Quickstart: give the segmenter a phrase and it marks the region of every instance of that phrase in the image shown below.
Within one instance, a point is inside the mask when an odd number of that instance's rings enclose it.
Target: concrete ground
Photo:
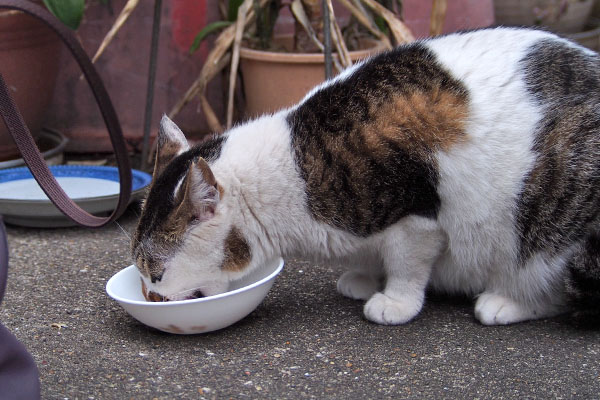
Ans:
[[[115,224],[101,230],[71,228],[42,230],[8,227],[11,262],[7,294],[0,310],[0,319],[31,351],[39,367],[43,399],[117,399],[338,398],[355,399],[380,398],[474,399],[533,398],[600,399],[600,332],[575,328],[566,317],[502,327],[484,327],[473,318],[471,300],[430,296],[421,316],[405,326],[389,327],[372,324],[363,318],[361,302],[349,300],[336,293],[335,284],[340,270],[299,260],[289,260],[266,299],[255,312],[233,326],[211,334],[187,336],[167,334],[145,327],[133,319],[105,294],[105,284],[114,273],[130,263],[128,251],[129,239]],[[119,221],[125,230],[131,231],[135,224],[135,212],[130,211]]]

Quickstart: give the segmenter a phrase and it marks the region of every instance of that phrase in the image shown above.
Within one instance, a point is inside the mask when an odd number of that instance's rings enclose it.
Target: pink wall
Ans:
[[[153,7],[153,1],[143,0],[98,62],[97,66],[115,106],[128,141],[134,147],[141,148]],[[197,76],[208,51],[209,42],[205,42],[199,52],[189,56],[188,49],[195,35],[202,26],[219,18],[215,0],[163,0],[162,19],[152,127],[154,133],[161,115],[169,111]],[[68,150],[87,152],[106,151],[110,149],[107,133],[86,83],[80,79],[76,64],[63,52],[63,65],[53,103],[49,111],[48,126],[58,129],[72,139]],[[448,10],[444,32],[490,25],[494,22],[492,0],[448,0]],[[114,14],[97,2],[90,2],[84,21],[78,32],[85,49],[92,55],[124,4],[126,0],[113,0]],[[428,35],[431,0],[404,0],[404,13],[406,22],[419,38]],[[200,110],[198,102],[194,101],[184,108],[175,120],[189,137],[199,138],[210,131]],[[223,99],[226,91],[219,78],[209,85],[208,98],[218,115],[223,119]]]
[[[493,0],[447,0],[447,9],[443,32],[448,33],[462,30],[488,26],[494,24]],[[429,18],[432,7],[432,1],[428,0],[404,0],[404,17],[405,21],[417,38],[422,38],[428,36],[430,22]]]
[[[143,0],[138,6],[96,65],[111,97],[129,143],[138,148],[142,138],[153,11],[153,1]],[[197,76],[208,51],[208,43],[204,44],[194,55],[189,55],[188,50],[196,33],[206,22],[218,18],[216,10],[206,8],[206,0],[163,1],[161,30],[160,35],[153,115],[153,129],[162,114],[168,112]],[[110,148],[103,122],[85,81],[79,79],[79,73],[74,61],[64,51],[61,56],[63,65],[52,107],[49,111],[48,126],[55,127],[72,139],[68,149],[74,151],[105,151]],[[85,19],[78,31],[83,47],[92,56],[126,0],[113,0],[114,14],[97,2],[92,2],[86,11]],[[197,103],[192,103],[179,114],[177,121],[190,134],[203,134],[208,130],[203,115],[197,111]],[[217,111],[221,112],[219,83],[215,82],[210,88],[209,93]]]

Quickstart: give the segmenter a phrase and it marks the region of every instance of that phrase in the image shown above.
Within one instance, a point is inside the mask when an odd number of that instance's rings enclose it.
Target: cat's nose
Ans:
[[[196,290],[192,295],[187,297],[186,300],[191,300],[205,297],[201,290]]]

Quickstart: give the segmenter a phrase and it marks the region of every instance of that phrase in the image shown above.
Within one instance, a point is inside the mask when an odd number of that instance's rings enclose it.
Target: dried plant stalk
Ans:
[[[311,24],[309,23],[302,4],[299,0],[295,0],[292,6],[294,6],[294,3],[299,4],[296,6],[296,10],[292,9],[292,11],[300,23],[300,24],[307,32],[307,33],[315,43],[320,50],[324,52],[324,44],[319,40],[314,31]],[[333,57],[332,61],[334,66],[338,72],[341,72],[344,68],[340,63],[337,57]],[[310,28],[311,32],[308,32]],[[304,16],[301,14],[304,13]]]
[[[360,0],[364,3],[369,7],[376,13],[385,19],[391,31],[394,38],[398,44],[403,43],[414,41],[414,37],[409,28],[401,21],[389,10],[380,4],[373,0]]]
[[[342,66],[346,68],[352,65],[352,62],[347,48],[342,35],[341,30],[336,20],[331,0],[325,0],[329,9],[330,19],[331,24],[332,42],[334,43],[337,50],[337,55],[339,59]]]
[[[214,64],[210,71],[202,71],[198,78],[195,80],[173,109],[168,114],[169,118],[174,118],[177,114],[189,101],[200,93],[204,93],[207,84],[210,81],[230,63],[231,59],[231,54],[227,53],[219,60],[217,64]]]
[[[123,25],[137,6],[140,0],[129,0],[125,5],[109,31],[104,38],[95,54],[92,59],[93,63],[102,55],[106,48],[114,38]]]
[[[237,19],[235,26],[235,31],[231,61],[231,66],[229,80],[228,105],[227,110],[226,125],[227,129],[231,128],[233,121],[233,108],[235,87],[239,62],[240,50],[242,38],[245,26],[245,22],[248,11],[254,0],[245,0],[239,8]]]
[[[358,8],[348,0],[338,0],[339,3],[349,10],[352,15],[356,18],[359,23],[368,29],[370,33],[374,35],[379,40],[384,43],[384,44],[388,49],[392,48],[391,42],[385,34],[379,30],[363,11]]]
[[[200,98],[200,103],[208,125],[211,130],[216,133],[220,133],[223,132],[223,128],[220,122],[213,109],[204,95],[203,94],[199,96]]]
[[[228,9],[227,5],[226,0],[219,0],[218,3],[218,8],[221,15],[221,17],[223,20],[227,20],[228,14]]]
[[[302,26],[306,32],[308,36],[318,48],[322,51],[324,51],[324,46],[322,42],[318,39],[317,35],[310,22],[302,4],[301,0],[294,0],[290,7],[292,12],[296,19]]]
[[[295,6],[292,2],[291,7],[301,8],[305,17],[305,23],[310,26],[315,35],[321,41],[323,40],[320,34],[323,30],[322,0],[300,0]],[[322,49],[314,46],[314,39],[310,37],[310,33],[304,26],[304,30],[300,28],[300,22],[296,17],[295,21],[294,44],[294,50],[300,52],[315,52]]]
[[[443,30],[443,27],[447,9],[447,0],[434,0],[433,2],[430,23],[430,36],[437,36],[441,34]]]
[[[235,35],[235,24],[222,31],[215,41],[213,48],[206,58],[204,65],[198,77],[186,92],[182,98],[178,101],[168,115],[172,118],[178,114],[185,105],[200,93],[204,93],[207,84],[216,74],[224,68],[227,64],[222,62],[233,42]],[[255,16],[253,9],[250,9],[246,16],[245,25],[247,26],[254,20]],[[261,7],[265,5],[268,0],[258,0]]]

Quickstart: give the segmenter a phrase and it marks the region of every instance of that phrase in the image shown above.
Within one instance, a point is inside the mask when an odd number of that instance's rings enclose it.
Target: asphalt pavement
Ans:
[[[565,317],[498,327],[484,327],[474,319],[472,299],[430,296],[418,319],[404,326],[379,326],[365,320],[362,314],[362,303],[344,298],[334,290],[341,269],[299,260],[289,260],[263,303],[249,316],[229,328],[209,334],[185,336],[162,333],[138,323],[105,294],[105,284],[114,273],[130,264],[128,232],[132,232],[137,216],[132,209],[119,221],[124,231],[115,224],[100,230],[79,228],[39,229],[7,227],[11,259],[7,293],[0,310],[0,319],[30,350],[40,369],[43,399],[309,399],[446,399],[600,399],[600,331],[577,328]]]

